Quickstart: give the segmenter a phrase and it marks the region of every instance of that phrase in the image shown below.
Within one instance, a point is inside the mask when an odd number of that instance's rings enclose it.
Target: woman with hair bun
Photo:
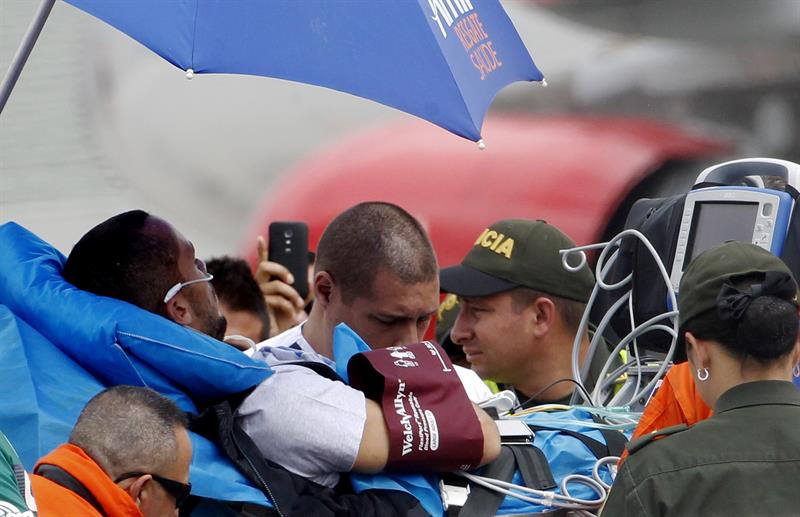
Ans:
[[[689,361],[701,397],[714,411],[713,416],[690,427],[681,424],[635,440],[628,445],[630,455],[617,474],[602,516],[629,516],[800,515],[800,393],[791,381],[799,360],[797,284],[785,264],[769,252],[751,244],[731,242],[702,253],[688,267],[681,280],[679,292],[679,335],[675,362]]]

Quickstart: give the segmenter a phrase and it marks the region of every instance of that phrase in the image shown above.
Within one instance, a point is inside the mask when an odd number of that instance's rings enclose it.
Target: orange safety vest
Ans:
[[[631,439],[632,440],[644,435],[669,427],[683,423],[690,426],[709,417],[713,412],[701,398],[696,387],[689,362],[685,362],[672,366],[664,378],[661,385],[647,405]],[[621,458],[620,463],[624,460],[628,453],[625,449]]]
[[[71,444],[63,444],[37,462],[37,466],[41,464],[50,464],[62,468],[83,484],[90,493],[95,497],[109,517],[145,517],[126,491],[122,489],[80,448]],[[37,504],[39,517],[102,517],[100,513],[90,504],[73,491],[34,473],[31,477],[32,488]]]

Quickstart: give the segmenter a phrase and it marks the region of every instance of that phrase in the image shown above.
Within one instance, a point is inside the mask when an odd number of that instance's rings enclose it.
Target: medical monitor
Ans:
[[[682,273],[690,262],[704,251],[729,241],[749,242],[765,249],[778,256],[782,251],[794,200],[788,193],[770,189],[747,187],[709,187],[691,191],[687,195],[678,232],[678,239],[670,279],[673,287],[677,292]]]
[[[730,240],[745,242],[751,241],[759,206],[757,202],[743,202],[708,201],[704,202],[696,202],[689,234],[690,238],[687,243],[687,249],[683,266],[684,269],[698,255],[704,251]]]

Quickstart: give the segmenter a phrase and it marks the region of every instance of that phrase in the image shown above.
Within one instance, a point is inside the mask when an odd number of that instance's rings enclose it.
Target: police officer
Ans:
[[[679,315],[680,330],[676,362],[689,361],[701,396],[714,411],[713,416],[689,428],[684,425],[669,428],[631,442],[628,447],[631,454],[618,473],[602,514],[606,516],[771,515],[797,515],[800,510],[800,491],[796,488],[800,467],[800,393],[791,381],[800,355],[797,344],[798,328],[797,285],[785,264],[767,251],[750,244],[731,242],[702,253],[690,264],[680,282]]]
[[[557,228],[545,221],[519,220],[499,220],[480,234],[460,265],[443,269],[440,274],[441,290],[457,295],[460,309],[451,332],[452,341],[461,347],[472,369],[482,377],[503,384],[503,388],[513,388],[521,401],[528,401],[527,405],[550,403],[568,404],[575,388],[572,380],[572,350],[581,319],[594,285],[594,276],[587,267],[573,273],[564,268],[560,250],[575,247],[575,243]],[[591,389],[610,353],[604,343],[596,352],[589,373],[587,387]],[[589,346],[589,336],[585,331],[581,336],[580,358],[582,363]]]

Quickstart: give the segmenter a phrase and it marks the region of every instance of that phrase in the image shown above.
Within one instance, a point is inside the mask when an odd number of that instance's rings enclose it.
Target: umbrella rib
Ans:
[[[194,16],[194,20],[192,32],[191,50],[190,63],[190,69],[195,70],[194,54],[196,46],[196,37],[197,25],[199,6],[200,0],[195,0],[194,4],[195,10]]]

